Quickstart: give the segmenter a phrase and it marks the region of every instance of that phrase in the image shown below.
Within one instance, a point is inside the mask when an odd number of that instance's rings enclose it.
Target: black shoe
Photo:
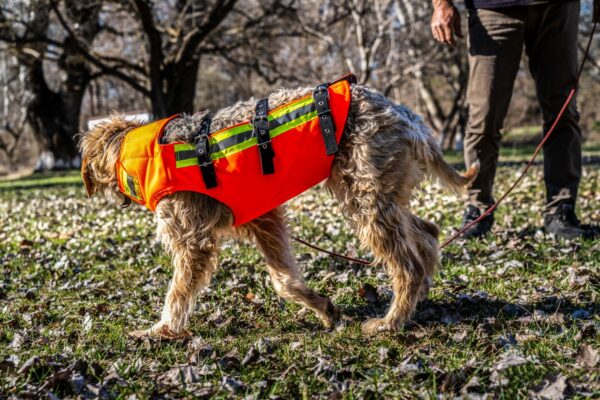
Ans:
[[[552,211],[544,215],[544,225],[546,233],[552,235],[558,239],[567,239],[586,238],[589,236],[587,230],[582,228],[574,210],[574,206],[569,203],[561,203]]]
[[[493,212],[485,217],[483,219],[466,230],[460,237],[464,239],[481,238],[491,231],[494,221]],[[472,205],[468,205],[465,209],[463,216],[463,223],[462,227],[466,226],[480,217],[482,213],[481,213],[480,209]]]

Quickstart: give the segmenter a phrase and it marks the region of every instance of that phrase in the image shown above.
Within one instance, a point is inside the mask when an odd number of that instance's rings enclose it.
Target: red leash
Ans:
[[[571,90],[565,102],[550,128],[538,145],[529,161],[526,165],[517,179],[499,199],[476,219],[463,227],[454,234],[439,247],[443,249],[459,237],[472,226],[478,223],[487,216],[491,214],[509,195],[521,182],[528,172],[541,149],[555,129],[575,94],[577,90],[579,81],[586,61],[588,57],[590,48],[597,26],[598,22],[594,22],[575,82],[575,86]],[[292,239],[306,246],[318,251],[349,261],[365,265],[372,265],[372,262],[343,255],[332,251],[328,251],[299,238],[291,236]]]
[[[313,249],[333,256],[338,258],[357,263],[364,265],[372,265],[372,262],[356,258],[351,257],[337,253],[332,251],[326,250],[294,236],[291,236],[292,239],[308,247]]]

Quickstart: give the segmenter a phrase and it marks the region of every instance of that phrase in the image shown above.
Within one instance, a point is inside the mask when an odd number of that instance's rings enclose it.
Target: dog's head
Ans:
[[[118,115],[112,115],[108,120],[99,124],[94,126],[91,130],[81,135],[80,141],[79,145],[82,157],[82,165],[81,170],[82,176],[88,195],[91,196],[98,192],[102,194],[123,200],[124,205],[126,203],[126,199],[119,191],[116,173],[116,163],[119,156],[120,147],[124,137],[131,130],[139,126],[141,123],[134,121],[129,121]]]

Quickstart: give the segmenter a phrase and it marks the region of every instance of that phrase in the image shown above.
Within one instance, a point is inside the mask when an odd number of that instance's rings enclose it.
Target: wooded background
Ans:
[[[0,176],[33,169],[42,151],[52,155],[64,165],[77,165],[77,136],[91,117],[107,115],[114,110],[121,112],[149,112],[156,119],[180,112],[191,112],[207,109],[215,110],[245,98],[263,96],[278,87],[312,86],[353,71],[361,82],[376,88],[394,100],[408,105],[422,115],[439,136],[444,148],[452,147],[464,131],[468,112],[465,101],[468,68],[465,39],[453,50],[433,41],[430,31],[431,6],[429,1],[399,0],[205,0],[119,0],[1,0],[0,12]],[[597,102],[600,97],[600,46],[595,45],[583,77],[579,99],[584,135],[589,138],[598,135],[600,112]],[[518,76],[506,129],[539,123],[540,116],[532,82],[524,62]],[[583,0],[580,49],[590,31],[590,0]],[[463,12],[463,27],[467,15]]]

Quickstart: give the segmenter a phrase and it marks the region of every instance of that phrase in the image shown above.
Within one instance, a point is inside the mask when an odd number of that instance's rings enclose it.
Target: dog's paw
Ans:
[[[366,321],[362,324],[361,329],[364,335],[375,335],[379,333],[392,330],[392,328],[387,320],[383,318],[374,318]]]
[[[179,332],[174,331],[166,324],[159,322],[150,329],[142,330],[135,330],[128,333],[128,337],[129,336],[135,339],[143,339],[147,338],[151,339],[170,340],[181,340],[189,338],[193,335],[188,330],[184,329]]]
[[[336,326],[336,325],[340,319],[341,315],[340,310],[332,303],[330,299],[327,299],[327,305],[325,313],[321,319],[325,328],[330,329]]]
[[[418,301],[416,302],[421,302],[425,300],[426,300],[430,290],[433,286],[433,279],[430,277],[426,277],[422,283],[418,293]]]

